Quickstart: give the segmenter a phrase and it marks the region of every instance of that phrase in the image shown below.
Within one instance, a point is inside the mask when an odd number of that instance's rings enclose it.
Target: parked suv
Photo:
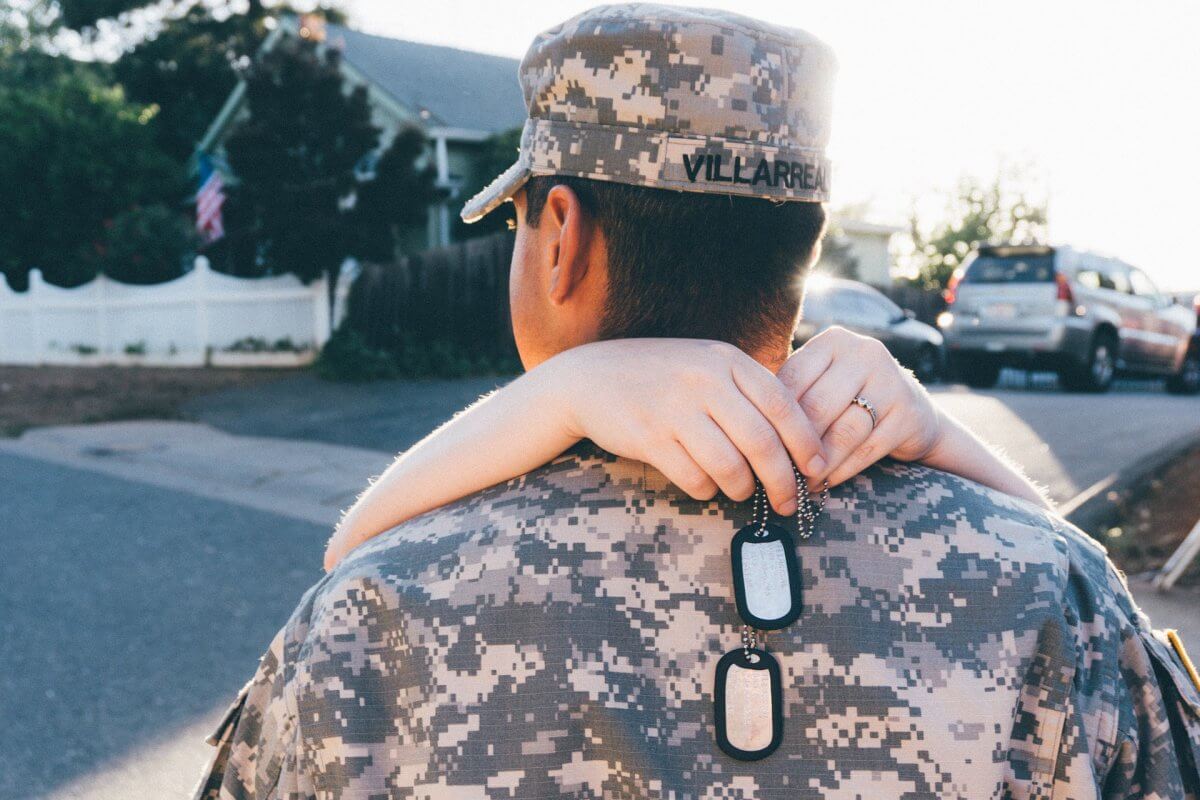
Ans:
[[[1190,386],[1188,376],[1194,371],[1188,344],[1196,323],[1193,313],[1157,290],[1145,273],[1121,261],[1065,247],[1000,245],[979,247],[964,263],[947,288],[948,309],[937,321],[945,337],[951,367],[970,387],[994,386],[1002,365],[1053,369],[1068,390],[1102,392],[1108,390],[1116,371],[1167,376],[1174,391],[1196,391],[1200,386]]]

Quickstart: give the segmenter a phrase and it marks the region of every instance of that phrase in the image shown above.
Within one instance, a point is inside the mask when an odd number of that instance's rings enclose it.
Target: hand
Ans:
[[[795,513],[797,502],[793,462],[806,470],[825,466],[819,437],[793,397],[767,369],[736,348],[720,342],[677,339],[634,339],[599,342],[575,348],[552,359],[542,366],[556,371],[556,390],[568,409],[567,424],[573,437],[588,438],[609,452],[651,464],[691,497],[710,500],[719,490],[735,501],[752,497],[757,474],[773,507],[781,514]]]
[[[817,335],[791,356],[777,375],[797,400],[820,437],[827,456],[827,465],[810,478],[827,480],[831,486],[846,481],[887,455],[900,461],[922,461],[940,444],[944,429],[943,418],[925,390],[908,369],[902,368],[879,341],[834,326]],[[873,430],[870,413],[852,402],[859,394],[876,408],[878,421]]]

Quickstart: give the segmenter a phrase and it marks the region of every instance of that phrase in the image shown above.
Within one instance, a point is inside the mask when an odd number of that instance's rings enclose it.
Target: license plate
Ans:
[[[1014,304],[1010,303],[997,303],[986,306],[983,310],[983,315],[987,317],[998,319],[1013,319],[1016,315],[1016,308]]]

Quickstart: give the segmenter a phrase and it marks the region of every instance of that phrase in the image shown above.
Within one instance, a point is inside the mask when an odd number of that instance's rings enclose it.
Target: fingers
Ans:
[[[789,391],[778,378],[756,363],[736,364],[733,371],[734,382],[747,398],[774,428],[793,462],[807,475],[814,475],[825,469],[826,457],[820,439],[813,425]]]
[[[718,486],[705,469],[701,467],[680,442],[673,440],[665,440],[652,449],[652,459],[648,462],[663,474],[666,479],[693,498],[699,500],[710,500],[717,494]]]
[[[853,398],[862,393],[869,377],[869,365],[861,359],[840,356],[799,398],[799,404],[828,450],[830,429],[846,410]],[[833,455],[827,452],[827,462]]]
[[[733,445],[752,471],[749,485],[740,484],[735,487],[738,493],[734,494],[722,488],[734,500],[748,499],[753,492],[753,476],[757,475],[772,506],[783,515],[793,513],[796,507],[796,481],[792,460],[776,429],[749,399],[739,391],[717,392],[709,401],[709,414]],[[719,484],[721,480],[710,471]]]
[[[845,474],[848,461],[852,459],[859,463],[871,456],[859,469],[863,469],[888,454],[899,442],[898,436],[903,434],[903,414],[893,413],[897,407],[896,386],[884,375],[868,381],[866,386],[859,393],[873,404],[879,416],[878,424],[874,424],[870,413],[850,400],[825,433],[823,441],[829,459],[826,473],[821,476],[835,486],[835,479],[840,482],[857,473]]]
[[[837,464],[833,468],[826,480],[832,487],[852,478],[891,452],[904,437],[904,428],[900,415],[893,413],[885,416],[873,431],[869,431],[866,437]],[[854,408],[864,416],[868,416],[862,409]]]
[[[698,466],[720,491],[733,500],[741,501],[751,497],[755,489],[755,475],[750,464],[725,429],[707,415],[702,414],[689,419],[678,427],[677,437],[679,442]]]
[[[776,376],[791,393],[793,397],[798,398],[806,393],[809,389],[833,363],[837,344],[848,331],[840,328],[830,328],[807,342],[798,350],[790,356]]]

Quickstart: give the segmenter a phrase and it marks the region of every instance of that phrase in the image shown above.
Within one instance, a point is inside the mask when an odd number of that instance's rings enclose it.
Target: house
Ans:
[[[852,218],[838,218],[833,226],[832,238],[836,247],[829,248],[816,267],[837,274],[842,274],[839,265],[832,265],[825,256],[837,251],[839,259],[854,261],[856,279],[877,287],[889,287],[893,281],[892,271],[893,261],[891,253],[892,238],[905,229],[898,227],[867,222]]]
[[[416,125],[424,131],[430,143],[429,160],[435,166],[437,186],[448,192],[448,199],[432,207],[424,234],[409,243],[416,249],[450,243],[454,219],[466,195],[495,176],[482,174],[480,162],[489,137],[521,126],[527,113],[517,80],[518,60],[441,46],[429,45],[368,34],[311,17],[283,17],[261,46],[269,51],[284,35],[316,39],[322,47],[332,47],[341,51],[340,67],[348,84],[366,86],[375,125],[381,129],[381,153],[401,126]],[[236,86],[198,145],[197,152],[211,155],[218,164],[223,163],[223,144],[238,122],[249,114],[245,101],[245,84]]]

